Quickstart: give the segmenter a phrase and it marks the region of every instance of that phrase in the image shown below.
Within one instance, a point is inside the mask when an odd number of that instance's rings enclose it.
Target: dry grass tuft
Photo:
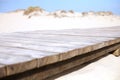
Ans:
[[[75,12],[72,10],[67,11],[73,14]]]
[[[44,12],[42,11],[44,10],[38,7],[31,7],[33,6],[30,7],[26,10],[24,11],[24,15],[28,15],[33,12],[36,11]]]
[[[97,15],[102,16],[108,16],[113,15],[113,13],[109,11],[104,12],[106,11],[100,11],[96,13]]]

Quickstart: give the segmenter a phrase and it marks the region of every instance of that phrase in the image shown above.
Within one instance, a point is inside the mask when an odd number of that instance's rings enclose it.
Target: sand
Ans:
[[[20,12],[6,13],[0,14],[0,32],[12,32],[25,31],[42,30],[59,30],[64,29],[81,28],[95,28],[104,27],[119,26],[120,24],[120,17],[114,15],[112,16],[95,16],[93,15],[77,17],[70,17],[56,18],[52,16],[34,16],[29,19],[28,16],[24,16],[22,11]]]
[[[109,16],[98,16],[92,15],[76,17],[77,16],[70,17],[66,17],[60,18],[52,16],[34,16],[30,18],[27,17],[29,16],[24,16],[22,11],[18,12],[4,13],[0,13],[0,33],[4,33],[19,32],[26,31],[43,30],[56,30],[69,29],[82,28],[80,29],[91,28],[95,28],[120,26],[120,16],[111,15]],[[103,58],[98,61],[94,62],[83,68],[68,74],[64,76],[62,76],[54,80],[120,80],[120,57],[116,57],[112,55],[110,55],[108,56]]]
[[[120,80],[120,73],[119,75],[120,71],[120,57],[116,57],[111,54],[112,55],[108,55],[108,56],[101,59],[86,66],[81,69],[78,70],[73,72],[60,77],[54,80]]]

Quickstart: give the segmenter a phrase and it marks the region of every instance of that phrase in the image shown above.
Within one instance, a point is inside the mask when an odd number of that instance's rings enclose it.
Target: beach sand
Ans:
[[[93,62],[90,64],[76,71],[74,71],[70,73],[60,77],[54,80],[120,80],[120,73],[119,75],[120,71],[120,57],[116,57],[111,54],[112,55],[109,55],[97,61]]]
[[[86,28],[97,28],[106,27],[119,26],[120,24],[120,17],[118,16],[113,15],[109,16],[96,16],[92,15],[76,17],[65,17],[61,18],[50,16],[34,16],[30,18],[28,18],[28,16],[23,15],[23,14],[22,10],[21,12],[17,12],[5,13],[0,13],[0,32],[9,32],[7,33],[11,32],[26,31],[43,30],[57,30],[68,29],[83,28],[81,29]]]

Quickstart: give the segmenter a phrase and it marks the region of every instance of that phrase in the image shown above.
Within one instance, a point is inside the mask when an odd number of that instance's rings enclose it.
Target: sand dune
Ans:
[[[20,11],[8,13],[0,13],[0,32],[9,32],[24,31],[41,30],[55,30],[64,29],[81,28],[97,28],[102,27],[119,26],[120,24],[120,16],[112,15],[108,15],[108,13],[104,13],[104,17],[103,15],[98,15],[98,13],[87,12],[85,13],[72,12],[68,11],[69,12],[63,11],[57,11],[52,13],[45,11],[40,12],[38,11],[34,11],[28,15],[24,15],[24,10],[20,10]],[[56,12],[57,18],[55,15]],[[103,14],[102,12],[101,14]]]

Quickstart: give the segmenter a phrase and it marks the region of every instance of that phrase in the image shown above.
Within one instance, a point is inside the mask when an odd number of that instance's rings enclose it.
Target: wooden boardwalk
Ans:
[[[24,73],[31,70],[34,72],[33,70],[36,69],[43,69],[44,67],[45,66],[50,65],[50,67],[54,67],[54,65],[60,62],[62,65],[56,68],[52,69],[50,68],[49,70],[47,67],[47,71],[42,72],[38,75],[36,76],[33,74],[31,74],[35,76],[28,77],[28,76],[22,79],[22,78],[19,80],[37,80],[38,76],[40,76],[38,80],[42,79],[41,80],[45,78],[63,71],[71,68],[78,65],[91,60],[95,58],[99,57],[117,49],[120,47],[120,28],[119,26],[117,27],[102,28],[90,29],[80,29],[60,30],[55,30],[57,31],[51,30],[43,30],[27,32],[21,32],[9,33],[0,34],[0,79],[4,79],[4,78],[8,77],[8,80],[9,80],[9,76],[11,77],[17,74],[20,75],[23,73]],[[91,55],[91,51],[93,53],[94,51],[94,55]],[[63,62],[65,63],[62,64],[62,61]],[[66,62],[63,61],[68,61]]]

